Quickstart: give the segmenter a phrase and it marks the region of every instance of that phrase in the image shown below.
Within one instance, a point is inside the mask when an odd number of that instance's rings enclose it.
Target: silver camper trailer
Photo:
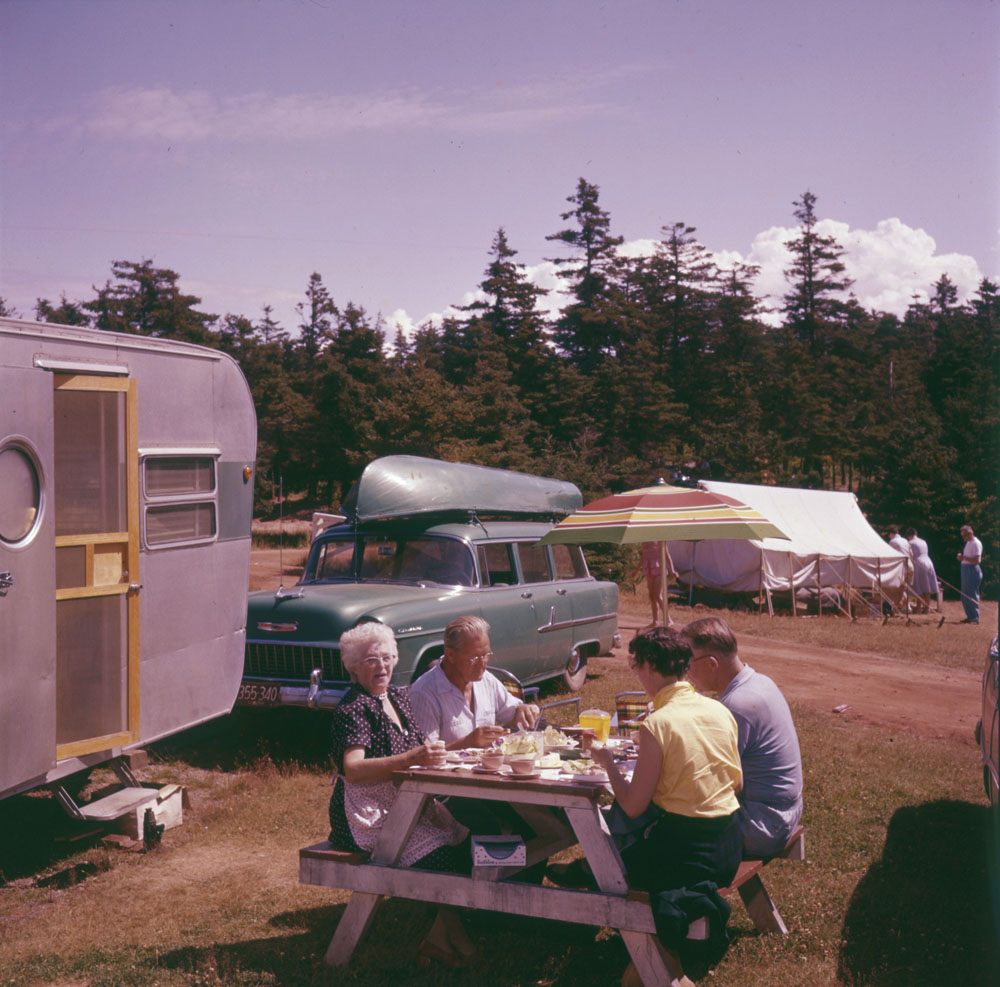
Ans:
[[[127,750],[229,712],[241,682],[250,551],[256,418],[248,386],[237,364],[228,355],[192,344],[0,318],[0,799],[46,783],[60,792],[59,779],[105,762],[120,764]]]

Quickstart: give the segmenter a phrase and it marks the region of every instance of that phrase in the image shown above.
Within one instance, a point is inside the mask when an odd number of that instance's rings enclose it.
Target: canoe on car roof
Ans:
[[[571,514],[582,505],[582,495],[573,483],[518,472],[462,463],[450,463],[417,456],[398,455],[376,459],[366,467],[359,480],[351,488],[341,507],[343,513],[359,522],[442,513],[466,512],[478,515],[537,516],[553,517]]]

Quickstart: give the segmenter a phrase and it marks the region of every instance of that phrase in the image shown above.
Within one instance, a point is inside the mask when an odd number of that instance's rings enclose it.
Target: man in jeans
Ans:
[[[960,583],[963,607],[967,617],[961,623],[978,624],[980,616],[979,609],[980,596],[979,591],[983,576],[981,567],[982,553],[982,542],[975,536],[972,527],[967,524],[960,529],[965,543],[963,551],[957,555],[960,566]]]
[[[745,856],[769,856],[783,849],[802,815],[802,768],[798,739],[787,702],[774,682],[767,676],[756,672],[739,658],[736,639],[730,627],[722,619],[711,617],[689,622],[682,631],[692,647],[692,657],[686,678],[701,693],[718,693],[718,699],[733,713],[738,729],[738,746],[743,772],[743,787],[738,796]]]

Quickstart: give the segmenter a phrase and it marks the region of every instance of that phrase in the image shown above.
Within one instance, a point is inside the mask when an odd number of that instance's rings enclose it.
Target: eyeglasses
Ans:
[[[393,666],[398,660],[398,655],[384,655],[386,656],[371,655],[363,659],[362,664],[370,668],[378,666]]]
[[[487,652],[479,655],[464,656],[466,661],[473,662],[481,662],[488,663],[493,658],[494,654],[491,650]]]

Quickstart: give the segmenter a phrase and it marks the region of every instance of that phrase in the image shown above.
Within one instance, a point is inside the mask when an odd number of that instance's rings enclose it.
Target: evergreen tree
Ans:
[[[614,267],[617,247],[623,242],[623,237],[610,234],[610,215],[599,206],[599,188],[580,177],[575,195],[566,198],[573,208],[561,214],[563,220],[574,220],[576,225],[545,237],[565,244],[579,253],[574,257],[551,259],[561,268],[560,273],[575,300],[564,310],[556,328],[556,341],[573,363],[586,372],[595,369],[605,356],[614,352],[620,337],[615,285],[610,273]]]
[[[95,314],[91,323],[100,330],[170,338],[212,346],[218,338],[212,327],[218,316],[197,311],[195,307],[201,303],[201,299],[181,293],[178,285],[179,275],[171,270],[154,267],[151,260],[145,259],[139,262],[117,261],[112,263],[113,281],[109,280],[98,292],[97,298],[82,307]]]
[[[53,306],[47,299],[37,298],[35,308],[35,317],[37,321],[76,326],[89,326],[92,320],[82,303],[68,301],[66,295],[62,292],[59,306]]]
[[[816,196],[807,190],[794,204],[794,215],[800,224],[800,235],[784,243],[793,254],[792,266],[783,273],[792,281],[791,289],[784,297],[786,321],[797,338],[808,344],[814,351],[824,346],[824,331],[827,323],[839,319],[843,310],[842,303],[832,296],[849,289],[854,282],[845,276],[845,266],[841,260],[844,252],[833,236],[821,236],[816,230],[817,220],[815,212]]]

